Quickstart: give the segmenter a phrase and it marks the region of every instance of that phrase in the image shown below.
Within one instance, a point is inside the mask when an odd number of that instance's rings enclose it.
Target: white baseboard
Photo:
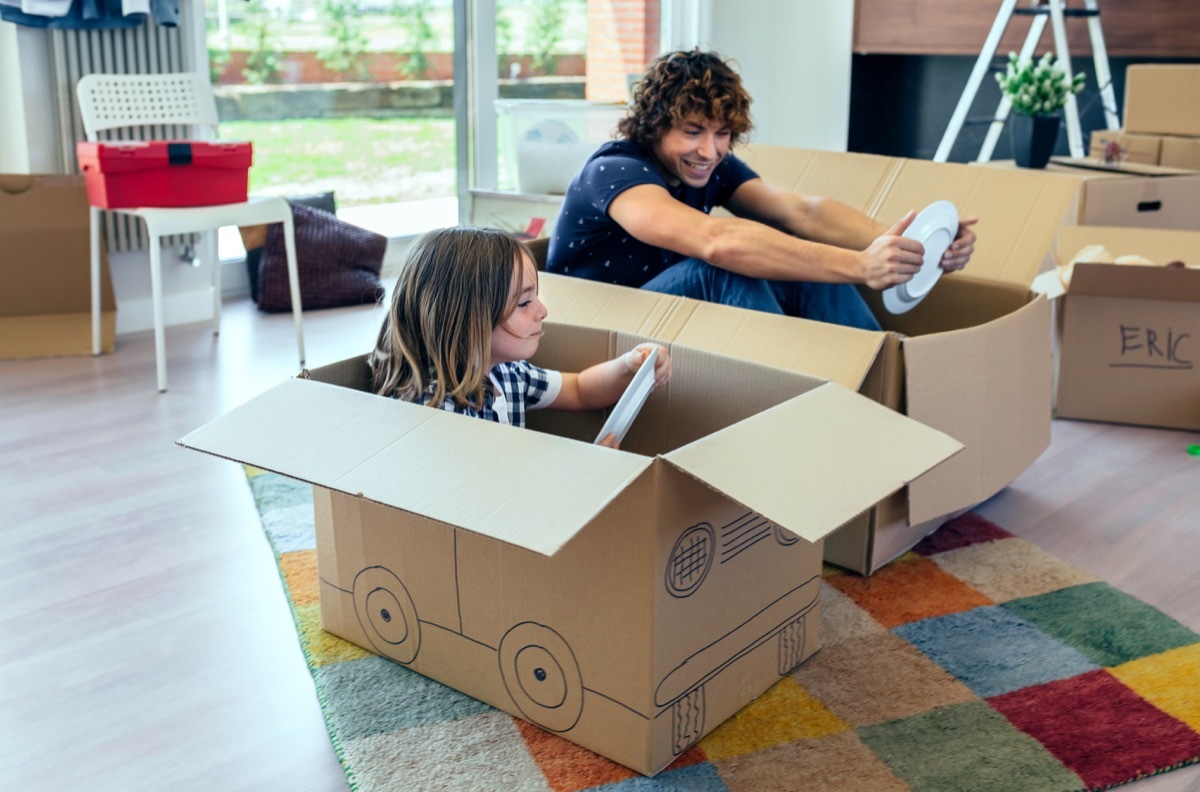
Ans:
[[[168,327],[211,321],[213,317],[212,285],[204,289],[165,295],[163,303],[164,325]],[[116,332],[118,336],[150,330],[154,328],[153,315],[153,300],[148,297],[121,300],[118,307]]]

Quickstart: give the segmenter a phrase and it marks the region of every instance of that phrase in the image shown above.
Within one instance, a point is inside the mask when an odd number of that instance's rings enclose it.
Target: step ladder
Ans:
[[[994,22],[933,159],[936,163],[947,161],[982,82],[990,67],[1002,37],[1014,14],[1033,16],[1033,21],[1019,56],[1023,61],[1031,59],[1049,20],[1052,26],[1057,61],[1071,80],[1071,63],[1064,21],[1065,17],[1083,17],[1087,19],[1095,69],[1095,78],[1101,94],[1108,129],[1120,128],[1106,49],[1099,17],[1098,0],[1084,0],[1082,9],[1067,9],[1065,0],[1031,0],[1028,8],[1016,8],[1018,0],[1003,0]],[[1003,96],[978,155],[977,162],[989,162],[1011,108],[1011,99]],[[1070,94],[1064,108],[1070,154],[1075,157],[1084,157],[1081,128],[1075,94]]]

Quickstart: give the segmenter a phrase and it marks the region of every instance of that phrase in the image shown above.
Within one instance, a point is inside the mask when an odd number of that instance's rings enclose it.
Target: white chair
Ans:
[[[199,74],[186,73],[152,75],[91,74],[80,79],[76,91],[87,140],[99,141],[98,132],[117,128],[156,125],[191,125],[200,128],[196,134],[215,138],[218,116],[210,84]],[[246,203],[180,208],[135,208],[106,210],[142,218],[150,240],[151,279],[158,388],[161,393],[167,389],[161,273],[161,238],[177,234],[210,232],[227,225],[245,226],[279,222],[283,225],[290,291],[301,367],[305,358],[302,325],[302,314],[291,208],[283,197],[253,196]],[[91,206],[91,268],[93,355],[101,354],[100,317],[100,208]],[[213,243],[208,245],[213,267],[214,312],[213,333],[218,335],[221,311],[220,270]]]

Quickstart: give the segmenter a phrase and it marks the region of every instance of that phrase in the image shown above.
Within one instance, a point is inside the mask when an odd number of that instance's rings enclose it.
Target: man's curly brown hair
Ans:
[[[753,126],[749,111],[751,100],[738,75],[720,55],[696,49],[691,51],[680,50],[662,55],[653,62],[634,86],[632,103],[628,112],[618,125],[619,134],[650,151],[661,137],[673,128],[681,125],[689,117],[697,115],[720,122],[731,131],[731,145],[737,143]]]

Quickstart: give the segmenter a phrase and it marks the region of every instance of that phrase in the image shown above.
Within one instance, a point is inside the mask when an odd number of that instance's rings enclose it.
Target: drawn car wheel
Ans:
[[[689,747],[698,741],[703,734],[705,715],[705,688],[701,686],[690,691],[673,704],[673,751],[675,755],[681,754]]]
[[[406,588],[396,575],[384,567],[376,566],[363,569],[355,578],[353,586],[353,597],[356,615],[369,641],[379,654],[402,664],[412,663],[419,651],[421,638],[420,627],[415,606]]]
[[[802,616],[786,625],[780,630],[778,638],[779,658],[778,671],[781,676],[786,674],[798,665],[805,656],[806,628],[806,618]]]
[[[523,622],[512,627],[503,637],[498,651],[501,675],[507,690],[519,710],[530,721],[552,732],[564,732],[574,728],[581,714],[583,706],[583,684],[577,660],[566,641],[555,631],[545,626],[531,622]]]

